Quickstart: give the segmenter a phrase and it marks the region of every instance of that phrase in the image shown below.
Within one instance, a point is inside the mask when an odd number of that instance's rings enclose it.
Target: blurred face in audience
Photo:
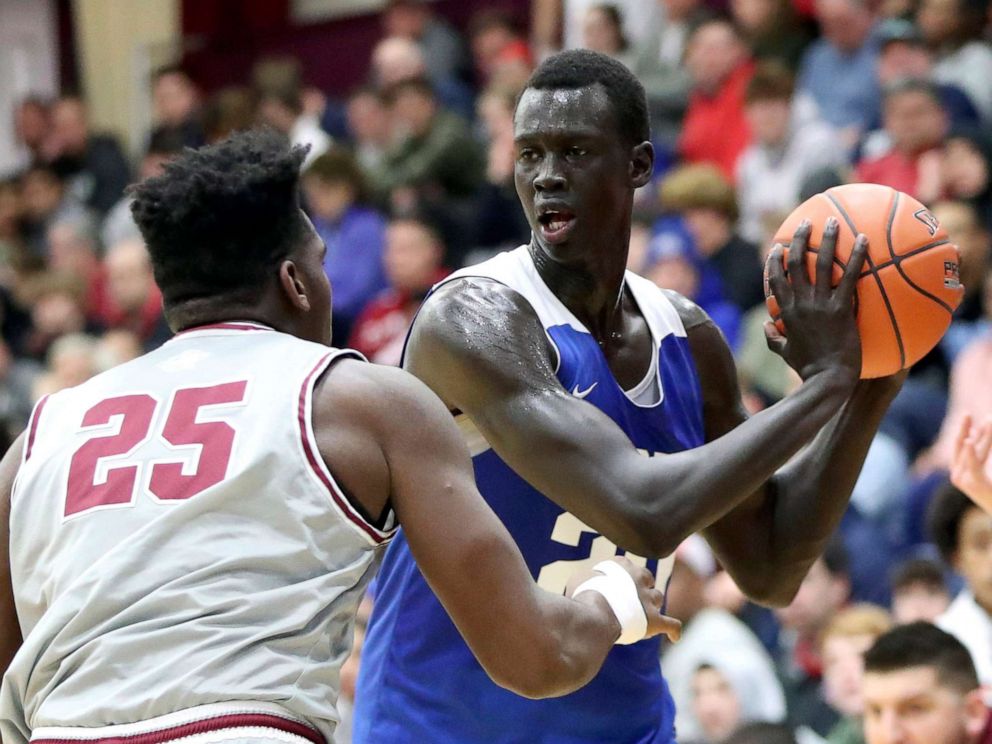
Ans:
[[[822,34],[829,42],[842,51],[851,52],[858,50],[866,40],[870,32],[873,19],[867,7],[863,4],[863,0],[815,0],[815,12]]]
[[[923,91],[909,90],[890,95],[886,99],[884,105],[884,126],[892,139],[894,148],[909,155],[916,155],[940,144],[947,127],[947,118],[939,102]]]
[[[48,134],[49,128],[49,119],[47,109],[39,103],[34,101],[25,101],[16,108],[14,121],[15,129],[18,140],[31,150],[37,150]]]
[[[970,198],[980,195],[988,189],[990,177],[988,162],[969,140],[958,138],[952,138],[945,143],[943,170],[946,188],[951,195],[960,198]]]
[[[89,136],[88,122],[85,107],[79,99],[69,98],[58,101],[52,108],[52,137],[57,144],[59,152],[78,155],[85,151]]]
[[[747,57],[746,47],[736,35],[729,24],[722,22],[711,22],[703,25],[690,37],[686,52],[686,66],[696,86],[706,93],[714,93],[724,81]]]
[[[197,102],[196,90],[191,81],[184,75],[180,73],[167,73],[157,78],[153,88],[153,103],[156,120],[160,123],[173,126],[182,124],[191,116],[195,109]]]
[[[15,183],[0,183],[0,237],[12,238],[18,234],[23,208],[20,190]]]
[[[612,17],[601,7],[595,6],[587,11],[584,17],[582,26],[583,38],[583,46],[588,49],[609,55],[615,55],[622,51],[623,44],[622,31],[614,22]]]
[[[935,668],[922,666],[887,672],[866,672],[864,679],[864,731],[867,744],[977,744],[988,713],[977,690],[965,695],[941,683]]]
[[[786,99],[769,99],[753,100],[745,106],[745,114],[753,135],[756,141],[768,147],[774,147],[782,145],[785,141],[788,133],[791,116],[791,108],[790,101]]]
[[[60,204],[63,194],[63,187],[59,179],[49,172],[37,170],[28,172],[24,177],[22,184],[22,197],[25,216],[32,220],[39,220],[43,219],[53,212]]]
[[[405,37],[392,37],[384,40],[377,45],[373,53],[372,63],[376,78],[382,87],[387,87],[403,80],[425,76],[426,67],[422,51],[417,43]]]
[[[430,131],[436,111],[436,105],[431,97],[418,90],[407,89],[398,93],[392,103],[390,110],[398,133],[416,137],[424,136]]]
[[[775,611],[776,615],[784,627],[796,631],[803,639],[815,640],[833,616],[847,601],[850,589],[846,578],[833,576],[828,570],[824,561],[820,558],[814,564],[803,581],[795,597],[789,606]]]
[[[82,330],[85,325],[85,316],[77,297],[66,291],[54,290],[45,293],[35,299],[31,306],[32,325],[42,336],[53,337]]]
[[[916,22],[925,39],[932,45],[942,44],[954,37],[957,32],[960,6],[959,0],[922,0],[916,13]]]
[[[969,292],[977,290],[984,278],[990,251],[990,235],[970,205],[959,202],[940,202],[932,207],[932,212],[947,232],[950,240],[958,246],[960,255],[960,263],[961,281]]]
[[[49,267],[57,271],[61,271],[81,277],[87,277],[96,267],[96,259],[95,246],[85,235],[81,234],[77,227],[69,223],[59,222],[49,229],[47,235],[49,250]]]
[[[113,246],[105,259],[108,293],[116,304],[124,311],[139,311],[148,299],[154,281],[147,251],[141,241],[127,241]]]
[[[302,184],[303,190],[307,204],[316,217],[333,222],[337,221],[354,202],[355,196],[353,188],[346,181],[327,181],[320,177],[313,175],[303,177]]]
[[[664,9],[666,18],[671,21],[680,21],[685,19],[695,10],[701,5],[701,0],[658,0]]]
[[[848,717],[860,715],[863,709],[862,682],[864,665],[863,654],[871,647],[875,640],[875,636],[866,634],[853,636],[833,635],[824,640],[822,649],[824,694],[829,704],[842,715]]]
[[[692,679],[692,708],[695,716],[709,742],[720,742],[727,738],[737,727],[741,719],[741,704],[736,692],[728,679],[719,671],[713,667],[705,666],[697,670]]]
[[[512,30],[496,23],[486,26],[475,33],[471,40],[472,55],[477,69],[487,77],[493,74],[499,63],[500,58],[507,46],[516,39]]]
[[[919,79],[929,79],[931,75],[932,63],[930,52],[923,45],[898,41],[885,44],[879,55],[877,70],[877,76],[881,85],[885,86],[897,80],[906,78]]]
[[[697,295],[699,284],[699,276],[697,270],[689,260],[683,256],[675,255],[658,259],[648,270],[646,276],[658,286],[675,291],[687,298],[692,299]]]
[[[778,12],[781,6],[780,0],[731,0],[731,10],[734,18],[740,26],[750,34],[767,30],[774,26],[778,18]]]
[[[385,145],[389,138],[389,119],[386,108],[377,96],[371,93],[363,93],[355,96],[348,102],[346,114],[349,130],[355,139],[361,144]]]
[[[893,593],[892,604],[892,616],[894,621],[898,626],[918,621],[934,622],[949,607],[950,599],[946,591],[921,583],[916,583],[901,588]]]
[[[396,220],[391,223],[387,230],[386,248],[383,259],[387,276],[392,286],[401,291],[417,294],[429,288],[434,282],[443,257],[443,248],[431,232],[419,223],[411,220]]]
[[[389,8],[383,15],[383,24],[387,35],[404,37],[412,39],[418,39],[423,35],[428,18],[428,10],[419,6],[415,3],[402,3]]]
[[[981,607],[992,615],[992,516],[977,507],[973,507],[966,512],[958,526],[958,548],[954,557],[954,567],[963,577]]]

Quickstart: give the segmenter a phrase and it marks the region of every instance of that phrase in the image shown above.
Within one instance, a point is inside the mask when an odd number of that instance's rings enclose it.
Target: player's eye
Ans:
[[[517,158],[519,162],[526,164],[536,162],[539,157],[537,151],[530,148],[524,148],[519,151]]]
[[[566,155],[573,158],[585,156],[587,154],[587,150],[581,147],[571,146],[566,151]]]

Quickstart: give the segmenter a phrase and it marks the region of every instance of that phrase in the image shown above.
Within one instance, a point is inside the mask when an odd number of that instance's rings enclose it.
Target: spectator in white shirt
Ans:
[[[948,486],[935,496],[929,515],[929,525],[931,536],[944,558],[965,579],[965,587],[937,620],[937,625],[957,638],[967,647],[975,663],[981,685],[992,685],[992,516],[974,503],[963,493],[953,486]]]
[[[840,166],[844,161],[844,153],[833,129],[815,118],[805,117],[800,123],[794,103],[794,86],[792,74],[781,63],[769,62],[759,65],[747,87],[745,95],[745,112],[753,137],[753,142],[742,154],[737,163],[737,190],[740,207],[739,231],[747,240],[761,244],[765,242],[768,224],[778,224],[799,202],[801,185],[811,174],[824,168]]]

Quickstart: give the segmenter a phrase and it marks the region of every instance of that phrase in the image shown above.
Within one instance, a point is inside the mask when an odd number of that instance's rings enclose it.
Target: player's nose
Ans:
[[[567,180],[560,166],[558,159],[552,156],[546,156],[543,161],[535,176],[533,183],[536,190],[540,192],[564,190],[567,186]]]

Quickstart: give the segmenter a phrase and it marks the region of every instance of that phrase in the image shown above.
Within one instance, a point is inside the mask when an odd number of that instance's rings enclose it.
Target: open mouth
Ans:
[[[538,221],[542,235],[547,242],[552,243],[560,242],[566,238],[575,222],[575,214],[567,209],[550,209],[538,215]]]

